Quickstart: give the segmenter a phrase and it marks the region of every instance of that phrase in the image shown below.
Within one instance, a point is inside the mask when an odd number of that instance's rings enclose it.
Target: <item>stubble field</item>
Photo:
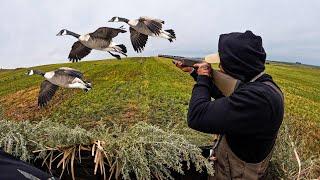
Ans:
[[[87,93],[77,90],[59,89],[48,107],[41,109],[37,108],[37,97],[42,77],[25,75],[27,69],[21,69],[0,71],[0,113],[2,121],[0,127],[0,146],[11,153],[20,157],[24,160],[29,160],[33,158],[32,151],[47,147],[60,149],[81,145],[93,145],[99,138],[105,141],[112,139],[123,142],[109,147],[104,146],[106,152],[110,152],[105,158],[111,157],[111,167],[117,156],[125,157],[122,153],[112,152],[112,148],[120,148],[131,144],[117,135],[110,137],[106,134],[126,133],[137,140],[140,136],[149,137],[153,132],[159,132],[158,137],[162,136],[158,141],[172,143],[177,148],[167,147],[172,151],[172,155],[182,153],[177,150],[180,141],[181,149],[193,145],[185,154],[190,156],[184,160],[200,163],[199,166],[206,167],[206,161],[197,156],[196,146],[210,145],[212,139],[211,135],[196,132],[187,127],[186,118],[189,100],[194,81],[189,75],[181,72],[169,60],[152,57],[147,58],[127,58],[120,61],[116,60],[90,61],[77,63],[48,65],[32,68],[47,71],[66,66],[81,70],[87,79],[93,83],[93,89]],[[320,69],[312,67],[270,63],[266,70],[274,79],[285,93],[285,118],[278,136],[278,140],[272,161],[272,174],[285,178],[295,178],[299,176],[306,179],[320,177]],[[164,146],[137,143],[139,151],[147,149],[145,153],[140,154],[149,157],[143,160],[128,159],[119,162],[118,170],[121,175],[126,176],[125,166],[129,173],[134,173],[136,177],[148,175],[148,171],[142,172],[129,171],[137,166],[150,170],[160,169],[158,175],[166,172],[160,168],[167,166],[173,169],[178,168],[169,166],[179,160],[179,158],[160,162],[166,166],[152,165],[148,152],[159,153]],[[49,132],[55,132],[54,126],[71,130],[65,135],[72,134],[63,140],[34,137],[28,134],[33,133],[41,136]],[[39,125],[42,129],[46,122],[52,129],[42,130],[34,129],[29,131],[24,128]],[[136,130],[144,126],[151,126],[144,132],[148,134],[141,134]],[[298,172],[299,166],[294,151],[296,151],[301,162],[301,173]],[[16,134],[21,130],[21,138],[26,140],[17,140]],[[158,158],[168,159],[170,154],[166,154]],[[102,127],[112,130],[103,132]],[[158,176],[149,172],[150,177]],[[169,135],[174,136],[171,141]],[[149,150],[150,146],[156,149]],[[42,155],[47,157],[48,152]],[[77,127],[79,131],[73,132]],[[141,163],[130,163],[141,161]],[[9,137],[10,133],[14,134]]]

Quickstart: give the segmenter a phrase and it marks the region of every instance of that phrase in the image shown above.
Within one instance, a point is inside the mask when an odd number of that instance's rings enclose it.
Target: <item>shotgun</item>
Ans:
[[[226,96],[230,96],[238,86],[241,82],[240,80],[234,78],[227,74],[222,72],[219,70],[214,70],[213,68],[212,77],[213,83],[215,84],[222,93],[222,94]],[[174,60],[173,61],[174,64],[175,62],[176,61],[180,61],[182,64],[182,66],[189,67],[193,67],[194,64],[204,62],[210,62],[209,58],[190,58],[181,56],[163,55],[158,55],[158,57],[166,58]]]
[[[167,59],[172,59],[174,60],[171,62],[175,63],[174,61],[179,61],[181,62],[183,66],[188,67],[193,67],[193,65],[199,63],[204,62],[204,60],[200,58],[190,58],[179,56],[163,55],[158,55],[158,57],[169,58]]]

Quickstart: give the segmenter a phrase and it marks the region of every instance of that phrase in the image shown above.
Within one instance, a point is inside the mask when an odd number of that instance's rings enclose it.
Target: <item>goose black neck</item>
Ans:
[[[33,70],[34,74],[37,74],[43,76],[45,75],[45,73],[41,71],[37,70]]]
[[[70,35],[74,37],[79,38],[80,36],[80,35],[75,33],[68,30],[66,30],[68,36],[69,35]]]
[[[130,21],[128,19],[124,18],[118,17],[119,21],[122,22],[128,23]]]

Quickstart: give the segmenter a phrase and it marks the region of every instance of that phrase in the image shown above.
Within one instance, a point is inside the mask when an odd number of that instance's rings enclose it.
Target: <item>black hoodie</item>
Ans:
[[[264,70],[265,68],[266,53],[262,45],[262,38],[254,34],[250,31],[243,32],[245,33],[235,32],[227,34],[221,34],[219,38],[218,48],[220,59],[220,63],[226,73],[244,82],[247,82]]]
[[[202,132],[216,134],[225,134],[228,144],[234,153],[241,159],[249,163],[256,163],[262,161],[270,152],[276,140],[278,130],[282,122],[284,110],[282,97],[271,87],[261,82],[268,81],[274,83],[269,75],[265,74],[259,78],[254,82],[245,83],[241,84],[233,94],[228,97],[224,97],[208,76],[200,76],[194,77],[197,81],[193,89],[192,95],[189,106],[188,117],[188,127]],[[211,101],[211,97],[216,100]]]

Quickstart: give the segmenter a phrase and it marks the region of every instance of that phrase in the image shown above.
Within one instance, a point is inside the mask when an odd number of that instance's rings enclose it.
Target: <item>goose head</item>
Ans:
[[[60,30],[60,31],[57,35],[57,36],[61,36],[69,34],[67,33],[69,32],[65,29],[64,29]]]
[[[35,74],[38,75],[44,76],[45,74],[46,73],[39,70],[34,70],[30,69],[32,70],[28,70],[26,74],[27,75],[31,76]]]
[[[27,70],[29,71],[25,74],[30,76],[33,75],[34,75],[34,71],[31,69],[32,70]]]
[[[120,22],[119,19],[119,17],[115,16],[116,17],[112,17],[108,22]]]

